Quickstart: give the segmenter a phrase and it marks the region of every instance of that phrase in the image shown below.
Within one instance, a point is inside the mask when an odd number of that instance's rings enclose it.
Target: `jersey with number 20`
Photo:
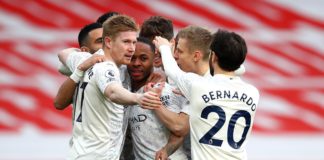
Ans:
[[[234,160],[238,159],[242,160],[247,159],[245,148],[247,138],[251,132],[252,127],[259,98],[259,92],[255,87],[242,81],[240,77],[236,76],[228,76],[220,74],[216,74],[215,76],[206,78],[190,73],[188,73],[177,77],[178,85],[181,91],[184,93],[191,103],[189,111],[190,117],[190,134],[191,132],[192,158],[195,160],[203,159],[208,160],[221,159]]]

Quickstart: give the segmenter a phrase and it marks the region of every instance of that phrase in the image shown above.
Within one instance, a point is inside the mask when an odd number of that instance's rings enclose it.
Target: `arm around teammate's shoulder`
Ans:
[[[58,54],[58,57],[60,61],[63,65],[66,65],[67,60],[69,55],[74,52],[77,52],[82,51],[80,49],[76,48],[69,48],[61,50]]]
[[[106,88],[104,93],[106,97],[110,99],[112,102],[123,105],[134,105],[138,104],[142,107],[146,109],[154,109],[159,108],[162,104],[159,97],[156,93],[152,92],[147,92],[143,94],[134,93],[130,92],[124,88],[123,87],[121,84],[115,83],[113,83],[106,87]]]

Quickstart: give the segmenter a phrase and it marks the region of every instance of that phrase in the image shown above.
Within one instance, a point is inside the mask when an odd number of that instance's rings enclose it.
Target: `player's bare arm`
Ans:
[[[168,140],[167,144],[162,148],[158,151],[156,153],[155,160],[168,160],[168,157],[171,155],[183,144],[184,140],[184,136],[177,136],[171,133]]]
[[[150,91],[143,94],[139,94],[130,92],[126,89],[120,84],[116,83],[115,83],[108,85],[104,92],[105,96],[115,103],[125,105],[134,105],[138,104],[147,109],[154,109],[159,108],[162,104],[158,95],[158,94],[155,93]]]
[[[156,114],[163,124],[174,134],[178,136],[184,136],[188,134],[189,130],[189,116],[186,114],[182,112],[178,113],[173,112],[167,109],[165,108],[167,107],[159,107],[159,108],[154,110]]]
[[[189,115],[186,115],[188,114],[182,112],[178,113],[168,110],[167,108],[163,106],[163,103],[162,106],[158,108],[154,109],[155,113],[160,120],[171,132],[177,136],[184,136],[188,134],[189,130]],[[159,83],[161,84],[157,86],[159,87],[153,87],[153,83],[149,83],[149,84],[145,86],[145,90],[154,92],[160,95],[162,90],[164,86],[164,83]]]

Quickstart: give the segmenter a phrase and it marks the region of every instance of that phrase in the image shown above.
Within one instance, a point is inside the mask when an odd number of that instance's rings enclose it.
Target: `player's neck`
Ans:
[[[218,66],[217,65],[214,69],[214,75],[219,74],[221,74],[229,76],[235,76],[235,75],[234,71],[228,72],[230,71],[226,71],[222,69]]]
[[[105,57],[105,61],[111,61],[115,63],[117,67],[120,67],[120,64],[119,64],[115,61],[111,55],[112,55],[111,50],[107,49],[108,48],[103,48],[104,53]]]
[[[209,64],[207,63],[201,63],[197,65],[196,75],[197,74],[201,76],[204,76],[209,69]]]

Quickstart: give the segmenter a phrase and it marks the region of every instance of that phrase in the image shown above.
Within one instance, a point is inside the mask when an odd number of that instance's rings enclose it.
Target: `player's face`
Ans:
[[[135,46],[137,39],[136,41],[137,32],[133,31],[124,31],[126,32],[122,32],[118,33],[114,39],[112,39],[111,43],[111,47],[112,53],[111,51],[111,56],[114,60],[117,65],[125,64],[129,64],[133,55],[135,51]]]
[[[129,65],[127,65],[127,69],[133,81],[137,82],[142,81],[146,81],[150,74],[152,73],[153,69],[153,62],[154,54],[151,49],[149,45],[145,43],[141,42],[137,42],[136,45],[136,49],[134,54]]]
[[[186,72],[194,72],[194,62],[193,58],[194,54],[190,52],[187,46],[187,40],[183,38],[179,38],[178,43],[174,52],[174,57],[177,63],[180,68],[181,69]]]
[[[103,43],[102,36],[103,30],[102,28],[98,28],[96,29],[95,29],[89,32],[88,35],[89,39],[88,40],[88,45],[87,47],[89,48],[89,52],[92,54],[96,52],[98,50],[102,48],[102,41]]]
[[[154,54],[154,60],[153,64],[154,62],[154,67],[158,67],[157,68],[162,66],[162,60],[160,52],[157,50],[156,50]]]

